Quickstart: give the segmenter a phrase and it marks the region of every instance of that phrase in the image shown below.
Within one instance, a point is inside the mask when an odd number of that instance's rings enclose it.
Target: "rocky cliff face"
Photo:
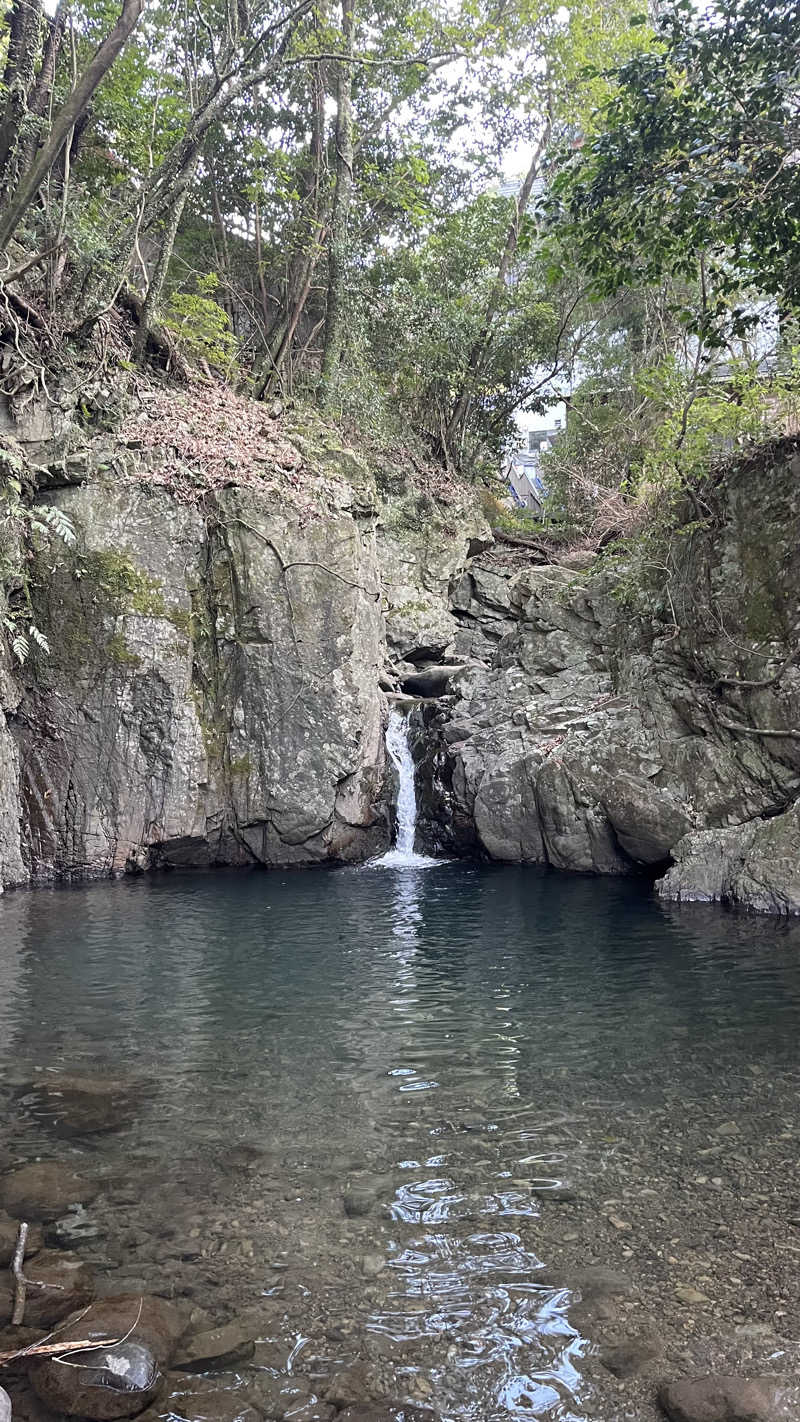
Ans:
[[[448,577],[466,558],[470,521],[448,490],[379,497],[380,471],[316,431],[265,442],[266,473],[238,481],[236,471],[193,492],[194,472],[146,426],[130,438],[73,439],[68,458],[53,459],[65,441],[42,438],[39,421],[33,431],[16,428],[17,448],[37,463],[51,499],[69,516],[78,538],[74,548],[50,544],[31,571],[36,617],[52,648],[2,683],[5,716],[0,723],[0,861],[4,884],[95,876],[169,865],[247,864],[286,865],[360,860],[387,844],[390,832],[384,780],[383,728],[387,702],[380,686],[386,654],[386,628],[409,601],[446,625]],[[438,562],[424,548],[439,536]]]
[[[31,570],[36,619],[50,639],[51,656],[0,673],[0,876],[5,885],[181,865],[240,864],[288,865],[360,860],[388,843],[389,821],[383,743],[387,691],[422,697],[414,717],[425,839],[447,851],[582,871],[660,875],[660,892],[678,899],[718,899],[776,912],[800,912],[800,570],[794,553],[800,516],[800,455],[791,443],[730,471],[710,492],[702,519],[690,514],[665,542],[642,547],[628,562],[578,569],[504,556],[466,496],[434,477],[410,480],[404,469],[363,458],[318,428],[250,433],[243,467],[208,442],[209,418],[194,402],[167,437],[157,408],[116,433],[88,436],[37,418],[5,432],[76,527],[76,547],[46,547]]]
[[[637,562],[595,573],[547,566],[508,570],[491,554],[465,572],[454,586],[452,603],[462,645],[483,659],[453,677],[448,699],[425,708],[417,746],[425,792],[427,833],[450,852],[482,850],[490,857],[600,873],[661,872],[659,892],[676,899],[717,899],[774,912],[800,913],[800,671],[797,666],[800,589],[796,544],[800,513],[800,454],[786,443],[765,456],[731,470],[709,495],[709,516],[685,521],[661,549],[641,552]]]

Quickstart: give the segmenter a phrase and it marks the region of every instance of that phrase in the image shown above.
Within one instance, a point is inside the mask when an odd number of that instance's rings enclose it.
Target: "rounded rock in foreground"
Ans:
[[[160,1367],[165,1367],[170,1363],[178,1340],[186,1329],[186,1317],[174,1304],[157,1296],[130,1293],[98,1299],[87,1308],[74,1314],[59,1328],[58,1339],[65,1342],[80,1341],[84,1339],[124,1340],[140,1345],[150,1352]]]
[[[685,1379],[662,1386],[659,1391],[659,1401],[670,1422],[794,1422],[796,1411],[789,1401],[787,1388],[782,1379],[775,1377],[764,1377],[752,1379],[736,1376],[709,1376],[695,1379]]]
[[[110,1345],[87,1350],[62,1359],[52,1358],[33,1365],[30,1370],[31,1383],[39,1398],[54,1411],[89,1419],[93,1422],[108,1422],[136,1415],[155,1400],[163,1380],[156,1357],[150,1348],[131,1339]],[[93,1331],[86,1334],[90,1341],[99,1336]]]
[[[67,1213],[71,1205],[90,1203],[98,1193],[98,1187],[81,1176],[68,1165],[54,1159],[33,1162],[0,1177],[0,1206],[16,1219],[41,1222],[52,1221]]]

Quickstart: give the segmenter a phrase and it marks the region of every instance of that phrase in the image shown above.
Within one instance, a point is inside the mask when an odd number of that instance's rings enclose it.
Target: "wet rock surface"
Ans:
[[[40,1399],[55,1412],[91,1419],[95,1422],[110,1422],[139,1413],[155,1399],[163,1381],[153,1351],[134,1337],[110,1345],[34,1363],[29,1370],[33,1387]],[[90,1330],[86,1341],[102,1341]]]
[[[582,573],[561,565],[524,566],[496,551],[477,560],[452,587],[452,605],[463,631],[455,647],[473,656],[472,665],[453,671],[440,702],[418,716],[417,751],[423,788],[423,825],[428,842],[451,852],[482,852],[494,859],[605,874],[664,871],[658,892],[677,901],[718,901],[783,915],[800,914],[798,795],[800,788],[800,673],[797,669],[797,632],[785,610],[800,597],[800,581],[789,530],[797,520],[796,479],[800,457],[791,443],[756,465],[734,467],[716,493],[715,518],[689,539],[675,541],[676,582],[668,600],[644,567]],[[757,530],[748,516],[749,499],[757,498],[764,520]]]

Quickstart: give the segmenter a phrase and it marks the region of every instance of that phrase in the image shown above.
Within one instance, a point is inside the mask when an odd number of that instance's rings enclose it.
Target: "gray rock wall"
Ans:
[[[789,443],[731,471],[709,495],[708,517],[700,524],[688,518],[662,551],[600,573],[551,567],[512,569],[502,577],[496,557],[466,571],[453,590],[461,647],[470,646],[482,660],[453,681],[453,695],[427,711],[418,746],[427,835],[450,852],[483,852],[492,858],[604,873],[657,872],[674,863],[660,883],[660,893],[678,899],[717,899],[775,912],[800,913],[797,812],[800,777],[800,568],[796,555],[800,516],[800,454]]]
[[[104,874],[159,864],[247,863],[286,864],[361,857],[383,842],[381,700],[377,679],[383,656],[380,592],[372,529],[345,511],[325,513],[308,524],[240,489],[225,490],[200,513],[160,491],[102,479],[57,495],[79,533],[78,548],[61,552],[39,585],[39,617],[50,638],[51,654],[30,677],[11,723],[10,756],[19,756],[24,860],[33,879]]]
[[[57,462],[49,492],[75,523],[77,547],[46,547],[31,570],[35,617],[50,639],[51,653],[20,670],[0,665],[0,878],[4,885],[103,875],[166,865],[299,864],[359,860],[385,846],[390,832],[383,740],[387,686],[426,694],[414,719],[425,838],[445,850],[587,872],[661,874],[660,892],[676,899],[716,899],[781,913],[800,913],[798,801],[800,790],[800,568],[795,553],[800,517],[800,456],[791,444],[730,472],[708,495],[708,517],[688,520],[661,552],[597,571],[506,561],[487,546],[486,526],[468,500],[409,486],[396,470],[374,472],[352,451],[297,445],[298,457],[317,459],[299,502],[232,480],[193,499],[148,477],[140,453],[123,455],[106,439],[104,447],[71,448],[68,471]]]
[[[53,539],[30,567],[34,616],[50,642],[50,656],[33,655],[23,668],[0,667],[0,885],[101,876],[156,867],[223,864],[299,865],[360,860],[386,846],[391,833],[384,746],[386,664],[407,652],[450,642],[457,628],[448,605],[448,581],[464,567],[470,540],[486,523],[454,489],[423,487],[352,452],[322,426],[286,427],[279,453],[292,457],[275,469],[268,431],[261,478],[250,469],[238,483],[232,443],[230,482],[208,481],[165,448],[135,439],[126,443],[110,433],[87,437],[65,416],[57,431],[50,417],[29,407],[16,423],[6,409],[4,436],[35,473],[41,495],[68,514],[78,537],[74,550]],[[196,405],[185,417],[199,423]]]

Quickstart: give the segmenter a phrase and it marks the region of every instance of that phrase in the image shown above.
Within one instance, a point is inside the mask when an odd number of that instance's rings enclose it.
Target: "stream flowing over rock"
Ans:
[[[294,483],[291,493],[230,483],[189,498],[185,469],[173,489],[154,452],[103,435],[75,437],[66,462],[32,417],[15,429],[18,447],[33,466],[52,471],[45,493],[73,522],[78,543],[40,553],[33,579],[36,616],[52,652],[0,674],[0,878],[5,886],[181,866],[358,862],[385,848],[391,839],[393,786],[384,746],[388,691],[418,700],[412,720],[423,845],[447,852],[606,874],[649,873],[669,898],[724,901],[776,913],[800,913],[800,669],[797,664],[800,574],[795,555],[800,454],[794,440],[733,464],[708,492],[708,517],[687,509],[664,566],[646,553],[582,568],[493,544],[472,490],[415,485],[413,475],[346,449],[328,432],[290,432]]]

